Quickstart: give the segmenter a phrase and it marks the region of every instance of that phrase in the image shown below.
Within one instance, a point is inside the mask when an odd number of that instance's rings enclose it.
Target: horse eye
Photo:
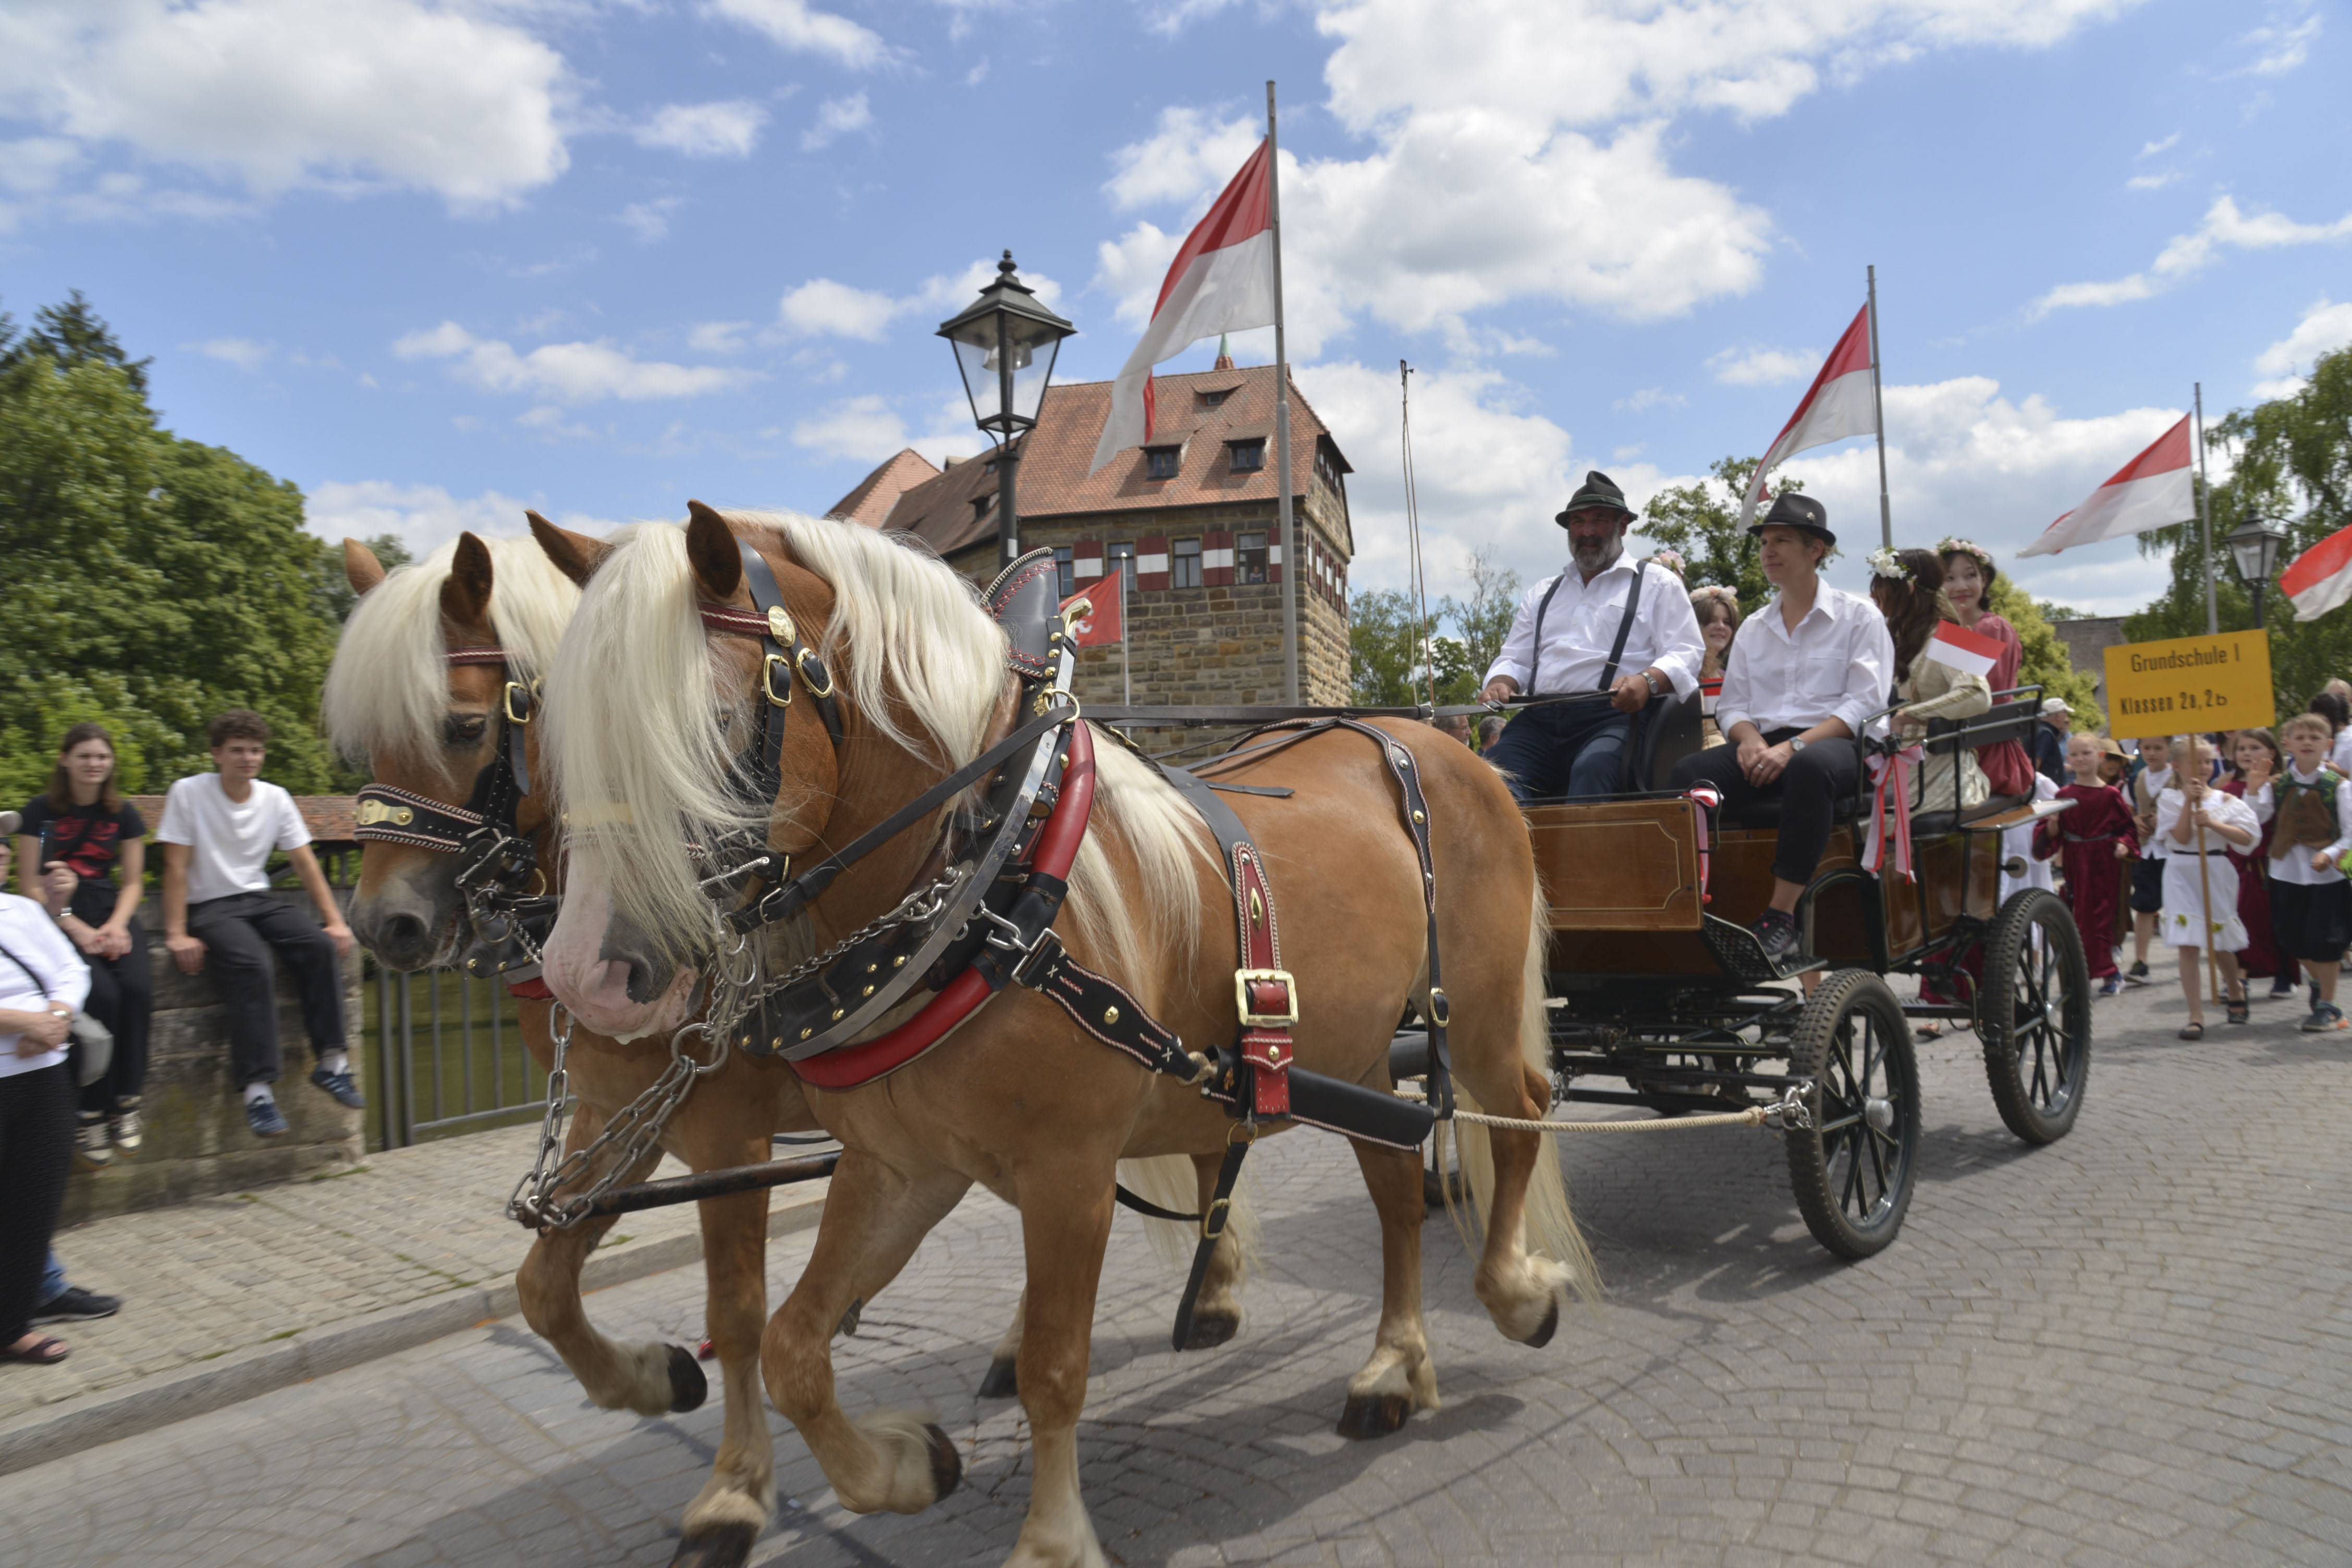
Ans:
[[[479,742],[487,730],[487,717],[483,715],[460,713],[448,715],[445,721],[444,730],[446,742],[453,746],[470,745]]]

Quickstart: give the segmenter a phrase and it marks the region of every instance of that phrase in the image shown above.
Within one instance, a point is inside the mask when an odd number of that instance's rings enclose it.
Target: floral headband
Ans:
[[[1673,573],[1679,578],[1686,576],[1686,566],[1683,557],[1671,548],[1661,548],[1646,558],[1650,562],[1656,563]]]
[[[1874,573],[1880,577],[1898,581],[1909,581],[1912,577],[1912,569],[1893,547],[1883,546],[1871,552],[1866,559]]]
[[[1986,568],[1991,568],[1994,564],[1993,558],[1989,551],[1973,542],[1948,535],[1937,545],[1937,553],[1939,559],[1953,553],[1964,553],[1971,556]]]
[[[1727,586],[1717,584],[1707,584],[1693,589],[1690,595],[1695,604],[1702,600],[1720,600],[1729,604],[1736,609],[1739,601],[1737,591]]]

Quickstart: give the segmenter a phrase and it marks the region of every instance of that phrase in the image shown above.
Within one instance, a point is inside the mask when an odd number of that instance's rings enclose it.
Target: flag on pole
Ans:
[[[2279,578],[2279,586],[2294,605],[2296,621],[2310,621],[2352,600],[2352,526],[2329,535],[2290,563]]]
[[[2196,520],[2198,513],[2193,482],[2190,416],[2184,417],[2093,493],[2087,500],[2050,525],[2035,542],[2019,552],[2021,556],[2053,554],[2064,549]]]
[[[1754,471],[1742,503],[1738,522],[1743,529],[1750,523],[1763,496],[1768,474],[1796,452],[1856,435],[1878,433],[1879,426],[1875,405],[1869,307],[1866,303],[1833,348],[1799,406]]]
[[[1939,622],[1921,651],[1921,657],[1969,674],[1983,677],[1990,675],[2004,647],[1998,640],[1948,622]]]
[[[1113,384],[1111,408],[1088,471],[1097,471],[1122,450],[1147,443],[1155,433],[1151,370],[1203,338],[1275,324],[1277,312],[1271,204],[1272,163],[1268,142],[1262,142],[1181,246],[1164,280],[1149,326]]]
[[[1108,584],[1107,580],[1076,594],[1061,604],[1064,610],[1081,600],[1088,601],[1091,608],[1073,624],[1074,642],[1079,647],[1108,647],[1123,643],[1122,595],[1105,593]]]

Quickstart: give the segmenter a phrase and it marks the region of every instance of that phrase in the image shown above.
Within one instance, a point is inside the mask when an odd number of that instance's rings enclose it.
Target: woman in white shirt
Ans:
[[[1768,955],[1777,961],[1794,951],[1798,938],[1793,911],[1830,839],[1836,800],[1860,791],[1860,756],[1852,741],[1865,719],[1889,706],[1895,654],[1885,619],[1872,602],[1820,582],[1820,566],[1836,542],[1820,501],[1789,491],[1753,527],[1763,571],[1780,593],[1744,625],[1727,668],[1716,718],[1729,744],[1702,751],[1678,761],[1671,776],[1677,789],[1706,782],[1719,789],[1729,822],[1752,802],[1775,798],[1782,801],[1769,905],[1750,927]]]
[[[72,1147],[76,1096],[67,1064],[67,1028],[88,994],[89,972],[46,908],[21,896],[0,893],[0,1361],[51,1365],[68,1355],[66,1343],[29,1329],[52,1233],[65,1194]],[[19,813],[0,811],[0,885],[5,885],[13,852],[7,841],[20,824]]]

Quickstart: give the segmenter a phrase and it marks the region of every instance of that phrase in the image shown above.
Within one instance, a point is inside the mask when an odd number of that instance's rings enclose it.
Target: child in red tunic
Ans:
[[[2066,758],[2072,782],[2059,789],[2056,798],[2073,802],[2072,809],[2045,820],[2036,829],[2033,852],[2041,860],[2062,855],[2068,899],[2084,944],[2089,976],[2100,982],[2100,995],[2115,995],[2122,986],[2115,954],[2115,938],[2126,861],[2137,850],[2138,837],[2131,809],[2119,790],[2101,780],[2104,750],[2098,737],[2079,732],[2069,739]]]

